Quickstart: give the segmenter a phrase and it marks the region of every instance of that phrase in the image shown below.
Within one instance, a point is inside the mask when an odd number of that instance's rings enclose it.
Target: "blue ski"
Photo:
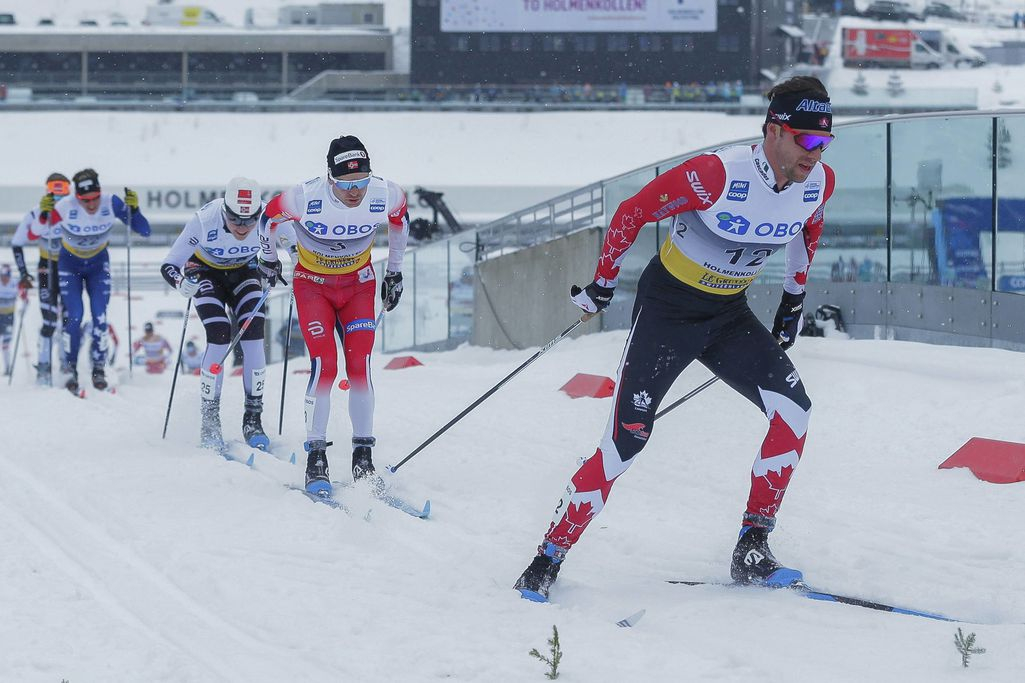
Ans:
[[[823,591],[812,588],[803,583],[799,582],[785,589],[807,598],[815,600],[838,603],[876,610],[945,621],[954,622],[958,620],[934,613],[901,607]],[[756,585],[709,581],[668,580],[667,583],[680,585],[697,586],[712,586],[760,588]],[[782,590],[774,588],[770,590]]]
[[[389,506],[419,519],[428,519],[431,511],[431,503],[428,498],[422,507],[417,507],[409,503],[403,499],[390,493],[386,490],[381,493],[371,489],[371,495]],[[354,488],[354,484],[350,482],[331,481],[333,486],[347,488]]]
[[[349,508],[339,501],[333,498],[329,495],[318,494],[309,492],[305,488],[293,485],[287,484],[285,485],[289,490],[298,491],[312,501],[326,505],[331,508],[349,512]]]

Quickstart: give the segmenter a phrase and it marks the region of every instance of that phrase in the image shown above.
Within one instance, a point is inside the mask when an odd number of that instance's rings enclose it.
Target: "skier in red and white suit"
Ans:
[[[293,288],[300,325],[311,359],[311,376],[305,398],[308,461],[305,486],[310,493],[325,494],[331,490],[326,453],[330,396],[337,374],[336,328],[342,336],[346,371],[350,385],[349,412],[352,424],[353,476],[358,479],[375,473],[372,462],[374,397],[369,360],[375,337],[375,273],[371,260],[371,250],[379,224],[388,224],[389,255],[381,289],[384,310],[391,311],[398,303],[402,290],[401,266],[408,235],[407,203],[404,191],[393,182],[372,175],[369,155],[363,143],[355,136],[343,136],[331,141],[327,157],[328,174],[298,185],[269,201],[261,231],[260,269],[273,285],[281,280],[281,265],[274,247],[276,231],[284,225],[295,231],[298,262],[293,272]]]
[[[614,482],[633,463],[650,438],[661,401],[684,368],[696,359],[763,412],[770,424],[751,471],[751,487],[730,571],[736,582],[781,586],[801,581],[802,573],[777,563],[766,542],[788,484],[803,451],[811,404],[799,375],[785,352],[799,333],[807,273],[823,227],[823,209],[834,188],[834,172],[821,162],[822,151],[831,143],[831,107],[824,85],[813,77],[797,77],[773,87],[760,145],[728,147],[691,159],[661,175],[621,204],[611,221],[592,285],[571,290],[572,301],[591,314],[607,307],[613,295],[622,259],[644,225],[671,219],[670,235],[639,279],[628,340],[621,363],[610,420],[596,452],[574,473],[535,558],[515,585],[525,598],[544,602],[566,554],[606,502]],[[746,302],[745,290],[776,251],[786,252],[786,271],[781,302],[771,332],[762,326]]]

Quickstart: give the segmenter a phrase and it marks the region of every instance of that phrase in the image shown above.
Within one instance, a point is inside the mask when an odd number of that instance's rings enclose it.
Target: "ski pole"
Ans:
[[[655,421],[696,395],[716,382],[720,379],[718,376],[714,376],[679,399],[669,406],[655,414]]]
[[[16,334],[11,363],[10,370],[8,377],[8,385],[12,385],[14,371],[17,361],[17,356],[24,323],[24,319],[28,306],[27,294],[20,311],[18,328]]]
[[[294,304],[294,291],[290,297],[285,343],[282,382],[279,416],[279,437],[282,433],[283,427],[283,419],[285,400],[285,393],[287,378],[287,369],[290,353],[290,346],[291,332]]]
[[[717,376],[714,376],[690,392],[656,414],[654,419],[656,420],[660,418],[713,384],[721,379]]]
[[[260,312],[271,291],[269,286],[263,293],[254,308],[252,313],[240,326],[236,334],[229,344],[224,354],[219,361],[212,364],[209,369],[211,373],[216,376],[222,372],[223,368],[223,364],[252,322]]]
[[[134,364],[131,356],[133,347],[132,340],[132,317],[131,294],[131,244],[132,222],[133,216],[132,207],[126,204],[125,207],[127,211],[126,236],[126,252],[127,266],[126,270],[127,286],[127,305],[128,327],[129,372],[130,379],[133,377],[133,368]],[[125,188],[126,196],[129,188]],[[166,421],[165,423],[165,434],[166,432]]]
[[[388,468],[390,472],[394,473],[404,464],[425,448],[437,438],[493,394],[510,380],[535,361],[575,330],[578,326],[594,317],[598,313],[586,313],[565,330],[547,343],[538,351],[519,366],[461,412],[394,466]]]
[[[187,302],[181,337],[179,347],[177,360],[175,367],[165,418],[163,429],[162,438],[166,438],[166,434],[168,426],[170,413],[176,386],[177,379],[182,360],[183,349],[192,302],[191,296]]]

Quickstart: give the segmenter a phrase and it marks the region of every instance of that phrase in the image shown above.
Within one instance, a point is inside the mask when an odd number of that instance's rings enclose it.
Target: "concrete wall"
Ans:
[[[569,289],[574,283],[583,286],[589,284],[599,255],[603,236],[602,228],[589,228],[543,244],[477,263],[474,287],[474,325],[470,343],[494,348],[519,349],[543,345],[567,328],[582,312],[569,301]],[[596,331],[601,328],[593,322],[576,329],[574,336],[590,331]]]

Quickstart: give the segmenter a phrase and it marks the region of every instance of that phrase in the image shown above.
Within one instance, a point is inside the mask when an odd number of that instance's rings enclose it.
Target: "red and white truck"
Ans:
[[[914,30],[894,28],[858,28],[844,27],[842,31],[842,54],[844,66],[863,68],[875,67],[882,68],[922,68],[929,69],[940,68],[946,65],[947,61],[943,54],[929,46]]]

